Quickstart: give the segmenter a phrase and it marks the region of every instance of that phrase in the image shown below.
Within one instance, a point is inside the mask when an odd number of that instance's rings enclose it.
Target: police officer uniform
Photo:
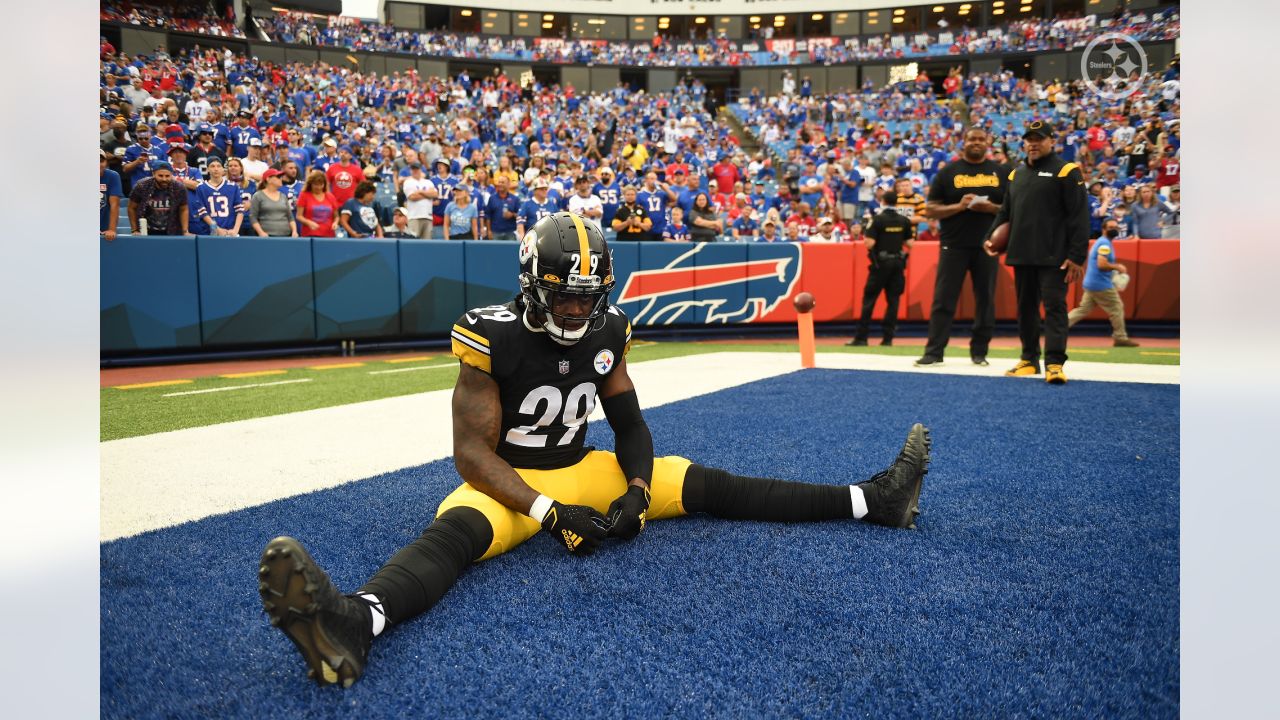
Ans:
[[[992,231],[1007,221],[1009,225],[1006,264],[1014,268],[1019,332],[1022,346],[1021,361],[1008,375],[1033,375],[1039,373],[1041,327],[1040,306],[1044,308],[1044,358],[1047,366],[1065,364],[1068,327],[1064,260],[1082,266],[1086,259],[1090,221],[1085,182],[1078,166],[1051,152],[1033,162],[1019,163],[1009,174],[1007,196],[991,227]],[[1023,137],[1035,134],[1053,138],[1053,128],[1048,122],[1035,121],[1029,126]]]
[[[870,262],[868,278],[864,289],[862,311],[856,334],[850,345],[866,345],[870,321],[875,304],[883,290],[887,303],[887,309],[882,323],[883,333],[882,345],[891,345],[896,330],[899,298],[905,287],[905,266],[909,244],[914,240],[915,226],[910,220],[894,207],[897,199],[893,191],[884,195],[885,206],[875,215],[864,234],[875,241],[874,245],[868,252]]]
[[[994,327],[994,295],[999,261],[985,252],[982,246],[992,215],[965,209],[940,221],[940,251],[935,281],[934,298],[930,313],[928,339],[920,364],[936,364],[942,360],[948,343],[956,307],[966,274],[972,276],[975,307],[969,354],[975,363],[984,364]],[[935,177],[929,192],[929,201],[950,205],[959,203],[965,195],[977,195],[998,206],[1003,203],[1009,170],[993,160],[972,163],[962,158],[943,167]]]

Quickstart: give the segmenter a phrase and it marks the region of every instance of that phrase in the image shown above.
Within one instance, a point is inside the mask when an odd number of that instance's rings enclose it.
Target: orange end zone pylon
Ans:
[[[816,343],[813,316],[812,312],[798,313],[799,344],[802,368],[815,368],[815,357]]]

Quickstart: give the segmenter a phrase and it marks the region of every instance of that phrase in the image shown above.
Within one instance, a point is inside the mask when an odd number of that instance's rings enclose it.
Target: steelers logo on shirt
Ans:
[[[614,353],[608,349],[603,349],[595,357],[593,362],[596,372],[601,375],[605,375],[612,369],[615,358]]]

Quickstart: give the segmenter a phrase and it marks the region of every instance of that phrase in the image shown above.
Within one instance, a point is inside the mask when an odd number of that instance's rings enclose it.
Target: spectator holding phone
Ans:
[[[695,242],[714,242],[724,230],[724,221],[720,219],[714,207],[711,206],[707,193],[699,192],[694,196],[690,216],[690,231],[691,239]]]
[[[146,124],[139,124],[135,129],[136,142],[125,150],[122,167],[123,171],[129,178],[131,187],[135,186],[142,180],[150,177],[157,165],[167,163],[167,149],[152,143],[152,131]]]

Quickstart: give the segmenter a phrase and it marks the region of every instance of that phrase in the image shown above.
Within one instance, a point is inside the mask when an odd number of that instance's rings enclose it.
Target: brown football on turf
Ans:
[[[986,244],[989,249],[997,254],[1002,254],[1007,250],[1009,237],[1009,223],[1005,222],[1000,225],[992,232],[990,237]]]
[[[801,292],[795,296],[793,302],[797,311],[801,313],[806,313],[811,312],[815,304],[814,296],[808,292]]]

